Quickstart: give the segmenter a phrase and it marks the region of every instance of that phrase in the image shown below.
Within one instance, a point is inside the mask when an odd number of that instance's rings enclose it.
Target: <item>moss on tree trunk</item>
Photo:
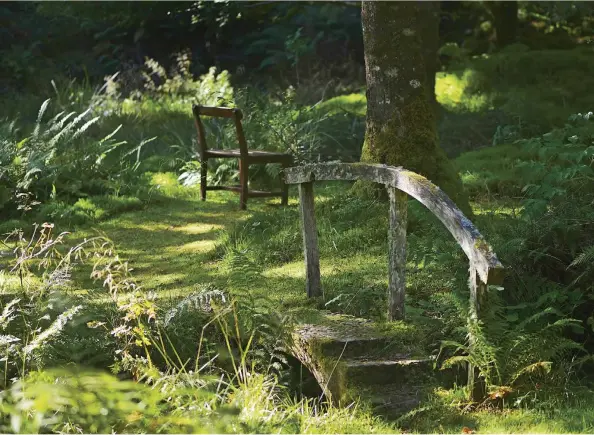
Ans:
[[[437,2],[387,2],[363,1],[362,17],[367,83],[367,125],[361,160],[363,162],[401,166],[424,175],[446,192],[465,214],[471,214],[468,198],[453,166],[439,145],[434,107],[434,81],[428,77],[434,77],[436,65],[436,48],[439,6]],[[356,191],[369,192],[370,186],[360,183],[355,186]]]

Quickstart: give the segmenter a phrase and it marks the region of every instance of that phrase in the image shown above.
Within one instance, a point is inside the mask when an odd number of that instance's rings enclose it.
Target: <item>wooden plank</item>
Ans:
[[[288,205],[289,186],[285,182],[285,171],[287,167],[291,164],[291,159],[285,163],[282,164],[282,170],[280,176],[281,188],[282,192],[281,199],[281,205],[286,206],[284,205]]]
[[[480,276],[482,282],[497,285],[503,283],[504,269],[497,257],[480,233],[471,222],[442,190],[423,176],[399,167],[359,163],[354,164],[336,163],[329,164],[317,164],[286,168],[286,183],[295,184],[311,182],[315,180],[365,180],[379,183],[399,189],[419,201],[435,214],[450,232],[464,251],[470,262]]]
[[[248,190],[248,197],[283,197],[283,191],[268,191],[252,190]],[[241,186],[224,186],[218,185],[220,186],[208,186],[206,190],[213,191],[217,191],[221,190],[237,192],[241,192],[242,188]]]
[[[235,113],[239,111],[239,109],[233,108],[216,107],[202,106],[194,106],[196,109],[199,115],[204,116],[211,116],[216,117],[231,118],[235,116]]]
[[[250,164],[256,164],[275,163],[284,164],[287,166],[291,163],[292,157],[290,154],[285,154],[270,152],[270,153],[262,151],[248,151],[247,157],[245,157]],[[241,155],[241,151],[238,149],[211,149],[206,151],[205,155],[209,158],[215,158],[219,159],[232,158],[238,159]]]
[[[257,197],[261,198],[266,197],[282,197],[284,192],[280,191],[260,191],[250,190],[248,193],[248,197]]]
[[[264,153],[259,154],[248,155],[247,159],[250,164],[260,164],[273,163],[277,163],[288,166],[291,162],[292,158],[289,154],[284,155],[272,154],[268,155]]]
[[[212,185],[207,187],[207,190],[217,191],[220,190],[239,191],[241,190],[240,186],[230,186],[216,185]]]
[[[204,201],[206,200],[207,183],[208,156],[207,151],[207,145],[205,136],[204,127],[199,116],[199,107],[194,105],[192,108],[196,127],[198,136],[198,152],[200,156],[201,168],[200,170],[201,174],[200,188],[201,196],[201,200]]]
[[[239,192],[240,196],[240,210],[247,210],[248,191],[249,169],[249,165],[244,158],[239,158],[239,172],[240,182],[241,188]]]
[[[314,206],[314,200],[313,183],[303,183],[299,185],[300,208],[301,216],[305,263],[306,267],[306,290],[308,297],[315,297],[322,296],[319,259],[318,240]]]
[[[389,219],[388,242],[389,258],[388,262],[389,266],[388,277],[389,284],[388,297],[388,318],[390,321],[395,320],[403,320],[405,316],[406,254],[407,201],[407,194],[392,187],[387,187],[390,204]]]
[[[475,322],[480,321],[482,312],[487,303],[488,293],[488,285],[482,282],[476,270],[471,267],[469,280],[470,296],[470,321]],[[482,401],[486,396],[486,383],[484,379],[479,377],[479,370],[470,363],[468,366],[468,388],[470,395],[470,400],[474,402]],[[469,346],[472,348],[475,344],[476,338],[472,333],[472,329],[469,330]]]

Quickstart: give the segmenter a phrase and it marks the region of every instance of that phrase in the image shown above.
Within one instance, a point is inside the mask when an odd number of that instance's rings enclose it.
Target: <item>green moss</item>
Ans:
[[[410,171],[406,171],[406,175],[414,179],[423,185],[433,193],[437,193],[439,191],[439,187],[433,183],[425,177],[415,172]]]
[[[435,126],[434,115],[429,103],[423,95],[418,95],[396,113],[392,119],[376,131],[372,130],[368,132],[363,148],[361,162],[382,163],[395,166],[401,166],[411,171],[417,172],[430,180],[444,191],[468,217],[473,215],[460,179],[453,166],[439,145]],[[354,192],[360,195],[374,190],[364,183],[359,183],[354,188]]]
[[[303,362],[315,377],[329,400],[338,405],[343,400],[346,389],[345,380],[345,365],[337,358],[327,356],[324,351],[324,346],[329,341],[324,339],[311,339],[305,340],[297,334],[294,338],[293,351],[298,358]]]
[[[478,250],[484,252],[482,253],[487,253],[491,252],[491,249],[487,242],[483,240],[477,240],[474,245],[474,247]]]
[[[550,50],[508,51],[486,56],[479,56],[458,62],[449,71],[437,74],[436,93],[438,102],[451,111],[468,111],[475,112],[495,108],[500,109],[512,119],[519,119],[533,134],[542,129],[550,130],[551,125],[561,126],[570,114],[590,109],[594,104],[594,99],[590,90],[593,84],[591,72],[594,68],[593,48],[587,46],[569,50]]]
[[[359,394],[359,387],[366,384],[368,373],[365,368],[347,367],[346,361],[362,357],[373,360],[389,359],[404,353],[414,358],[421,358],[429,353],[422,346],[426,335],[423,330],[415,321],[379,323],[351,316],[338,314],[326,314],[316,322],[315,326],[309,325],[295,333],[293,348],[295,355],[310,369],[324,390],[327,385],[327,396],[336,404],[347,403],[355,399]],[[378,371],[377,375],[383,377],[384,373]]]

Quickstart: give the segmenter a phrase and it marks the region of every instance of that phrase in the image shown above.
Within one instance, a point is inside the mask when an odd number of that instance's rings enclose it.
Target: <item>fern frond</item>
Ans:
[[[164,324],[165,326],[169,325],[174,318],[179,314],[184,312],[190,308],[205,312],[211,312],[213,308],[213,303],[220,303],[225,304],[229,301],[227,295],[222,291],[211,286],[206,286],[197,292],[192,293],[185,297],[173,308],[167,311],[164,316]]]
[[[525,319],[517,325],[514,329],[519,331],[525,329],[528,324],[535,322],[548,315],[553,314],[563,318],[564,314],[561,311],[553,307],[547,307],[546,309],[542,310]]]
[[[465,345],[457,342],[448,340],[445,340],[441,342],[440,350],[441,349],[442,350],[448,348],[454,348],[454,351],[462,351],[467,352],[469,351],[468,346]]]
[[[49,141],[49,145],[53,148],[61,138],[65,136],[73,130],[91,110],[90,108],[80,114],[76,117],[69,123],[55,136]],[[78,133],[81,129],[79,128],[74,134]]]
[[[459,366],[463,366],[470,362],[472,362],[472,358],[468,355],[457,355],[448,358],[444,360],[441,366],[441,370],[443,370],[454,367]]]
[[[572,262],[568,267],[576,267],[584,265],[589,265],[591,268],[594,263],[594,245],[591,245],[583,250]]]
[[[513,375],[510,380],[509,384],[513,384],[515,382],[523,375],[529,373],[538,373],[536,372],[545,373],[550,373],[552,365],[552,362],[548,361],[540,361],[531,364],[523,368]]]
[[[101,117],[96,117],[88,121],[78,129],[76,131],[72,136],[71,139],[73,140],[80,136],[82,134],[91,126],[97,122],[100,118]]]
[[[53,323],[49,327],[34,338],[24,349],[25,354],[29,354],[39,347],[52,337],[60,333],[64,328],[67,322],[73,318],[83,307],[80,305],[71,308],[59,315]]]
[[[20,302],[20,299],[16,298],[7,303],[4,308],[0,317],[0,328],[5,329],[8,324],[14,319],[15,306]]]
[[[555,328],[559,328],[561,329],[570,326],[577,329],[583,330],[582,322],[576,319],[572,319],[564,318],[565,319],[560,319],[552,323],[547,325],[544,329],[545,330]]]
[[[76,115],[76,112],[71,112],[62,116],[62,118],[56,117],[55,121],[48,125],[48,129],[43,133],[43,137],[46,139],[50,137],[57,131],[62,129],[66,123],[72,116]],[[60,113],[65,113],[64,111]]]
[[[98,142],[98,145],[103,145],[103,144],[111,139],[121,129],[123,124],[120,124],[115,130],[103,138]]]
[[[33,137],[37,138],[39,133],[42,118],[46,111],[48,106],[49,106],[50,99],[46,99],[42,104],[38,113],[38,114],[33,134]]]

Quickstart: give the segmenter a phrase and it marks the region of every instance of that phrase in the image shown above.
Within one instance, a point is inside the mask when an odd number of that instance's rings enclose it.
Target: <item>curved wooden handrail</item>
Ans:
[[[402,168],[376,164],[354,163],[328,163],[294,167],[285,169],[285,183],[290,184],[299,184],[299,189],[306,272],[306,289],[309,297],[322,295],[320,280],[319,257],[314,208],[313,182],[331,180],[363,180],[384,184],[387,188],[390,200],[388,239],[388,260],[389,266],[388,289],[388,320],[404,320],[405,308],[406,242],[407,194],[416,199],[431,211],[447,228],[462,248],[470,261],[470,314],[472,319],[480,320],[483,309],[488,302],[488,285],[502,285],[504,277],[504,268],[491,248],[473,224],[441,189],[419,174]],[[468,383],[472,401],[479,401],[486,395],[485,382],[479,379],[476,367],[470,366],[468,373]],[[472,334],[468,336],[470,346],[474,346],[475,338]]]
[[[437,186],[432,183],[426,178],[414,172],[402,168],[376,164],[354,163],[328,163],[307,165],[285,169],[285,183],[290,184],[301,184],[315,181],[338,180],[364,180],[380,183],[401,190],[417,200],[430,210],[446,227],[462,248],[470,261],[471,269],[475,269],[482,282],[486,284],[500,285],[503,281],[504,275],[504,268],[491,248],[477,229],[448,196]]]

